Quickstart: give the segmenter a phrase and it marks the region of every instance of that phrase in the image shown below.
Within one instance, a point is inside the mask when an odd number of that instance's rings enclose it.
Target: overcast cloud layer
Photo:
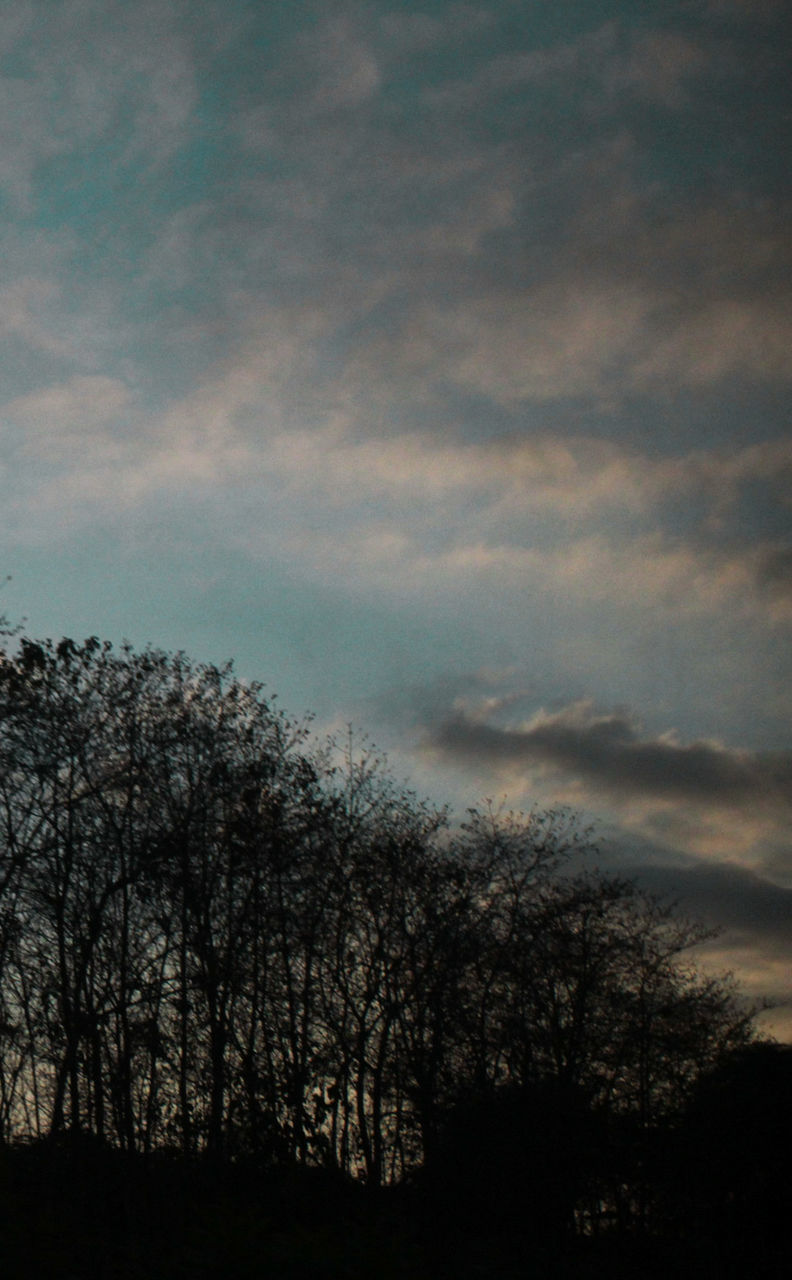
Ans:
[[[789,1002],[792,772],[792,437],[787,420],[792,363],[789,35],[783,3],[716,0],[612,5],[521,3],[251,3],[235,0],[18,0],[0,13],[0,504],[6,612],[37,634],[95,634],[178,647],[265,680],[296,713],[312,707],[323,726],[355,721],[386,746],[417,788],[461,809],[488,795],[515,805],[568,803],[599,824],[607,857],[725,925],[717,958],[733,964],[751,991]],[[773,1025],[792,1037],[790,1008]]]

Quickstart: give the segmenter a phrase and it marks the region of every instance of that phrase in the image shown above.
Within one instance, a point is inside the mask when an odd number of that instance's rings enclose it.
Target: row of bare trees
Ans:
[[[449,1109],[464,1096],[555,1082],[595,1109],[650,1125],[682,1101],[699,1075],[751,1035],[748,1021],[727,981],[703,977],[684,958],[701,934],[627,882],[576,869],[587,838],[565,812],[510,816],[473,811],[462,828],[393,784],[380,759],[352,744],[315,746],[305,725],[293,725],[261,691],[225,670],[154,650],[21,639],[0,658],[0,1134],[6,1140],[85,1130],[129,1151],[162,1149],[329,1165],[379,1186],[433,1160]]]

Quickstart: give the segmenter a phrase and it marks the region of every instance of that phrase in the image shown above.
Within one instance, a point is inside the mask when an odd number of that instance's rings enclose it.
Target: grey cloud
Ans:
[[[38,164],[64,150],[66,144],[55,129],[49,109],[38,86],[25,79],[0,76],[0,184],[17,208],[26,208],[30,202],[34,170]]]
[[[422,12],[395,11],[384,15],[381,20],[381,30],[387,38],[391,54],[412,53],[443,45],[447,42],[449,30],[452,30],[456,39],[475,37],[493,26],[498,19],[492,10],[463,3],[449,3],[444,6],[442,17],[435,16]]]
[[[563,77],[573,86],[584,114],[595,118],[620,107],[626,98],[643,99],[674,112],[688,105],[687,86],[704,75],[722,49],[717,45],[681,31],[665,30],[634,31],[615,19],[590,30],[571,42],[559,42],[551,46],[501,54],[488,61],[473,77],[448,83],[430,94],[433,104],[452,106],[459,111],[480,108],[495,95],[530,85],[546,86]]]
[[[162,0],[158,3],[27,5],[27,21],[0,32],[10,56],[18,55],[24,71],[15,78],[0,78],[1,115],[13,134],[2,153],[10,153],[13,164],[0,166],[0,178],[18,205],[25,207],[34,173],[43,162],[94,145],[99,138],[111,138],[124,163],[143,159],[148,166],[165,158],[185,139],[197,94],[190,41],[179,27],[179,6]],[[47,40],[39,37],[46,30]]]
[[[641,738],[632,720],[625,714],[596,715],[578,703],[550,716],[541,712],[526,728],[499,728],[460,714],[446,720],[430,734],[433,747],[450,757],[474,759],[478,763],[553,766],[609,790],[648,796],[739,804],[754,800],[787,806],[792,804],[792,752],[752,753],[698,741],[686,745],[670,738]]]
[[[638,40],[612,76],[611,91],[631,90],[652,102],[673,110],[684,108],[689,102],[687,86],[706,66],[709,60],[706,51],[690,39],[673,32],[653,32]]]
[[[638,188],[634,177],[642,152],[626,138],[617,146],[609,131],[583,139],[573,154],[561,139],[552,149],[531,129],[488,150],[469,134],[468,121],[454,123],[438,106],[431,136],[414,137],[415,121],[406,116],[371,133],[355,125],[353,146],[326,124],[295,143],[316,158],[322,193],[320,256],[331,242],[336,260],[353,257],[378,273],[395,307],[389,323],[383,310],[350,349],[350,369],[364,383],[388,380],[413,393],[430,384],[459,388],[506,405],[579,397],[610,405],[632,395],[659,395],[670,400],[683,388],[706,389],[735,378],[784,381],[789,376],[788,211],[767,205],[747,208],[738,194],[690,206]]]
[[[689,868],[670,871],[658,868],[636,869],[641,881],[660,892],[673,894],[684,909],[703,918],[709,918],[721,928],[746,937],[763,936],[792,947],[792,889],[774,884],[752,871],[735,865],[702,863]]]
[[[344,17],[340,17],[324,24],[304,42],[308,55],[309,83],[313,86],[312,105],[319,110],[354,107],[365,101],[375,93],[381,82],[381,72],[377,61],[370,47],[359,35],[358,26]]]
[[[792,600],[792,546],[773,546],[761,550],[757,559],[756,573],[759,584],[771,594]]]
[[[388,32],[403,16],[386,15],[385,27],[363,6],[342,6],[340,17],[286,40],[272,77],[259,75],[228,138],[231,151],[204,186],[202,203],[160,217],[145,265],[123,290],[145,295],[146,329],[172,348],[181,320],[177,307],[160,312],[157,281],[201,299],[209,338],[221,350],[237,338],[236,319],[300,291],[328,320],[321,328],[323,352],[336,342],[317,400],[352,403],[371,435],[409,412],[424,421],[435,408],[450,432],[478,430],[484,415],[465,401],[486,402],[487,424],[500,414],[523,427],[525,403],[540,400],[548,413],[571,398],[606,408],[637,394],[646,397],[739,375],[777,376],[788,364],[789,329],[784,320],[784,221],[760,202],[714,197],[698,208],[640,180],[643,150],[617,112],[571,131],[553,96],[580,64],[601,80],[606,67],[633,95],[642,79],[673,96],[678,67],[691,76],[700,64],[681,35],[631,36],[612,23],[571,42],[498,54],[496,32],[471,81],[493,117],[455,110],[453,95],[467,85],[434,72],[435,99],[402,93],[404,51],[388,43]],[[116,4],[92,7],[105,18],[97,47],[113,64],[107,73],[88,56],[80,27],[56,32],[60,62],[83,71],[72,81],[46,63],[64,95],[64,132],[59,141],[86,139],[127,104],[136,110],[136,135],[167,151],[188,132],[194,83],[186,8],[219,14],[220,7],[164,3],[138,6],[122,39]],[[448,6],[442,19],[406,15],[404,38],[453,50],[459,34],[498,19],[472,6]],[[124,98],[122,66],[128,65],[152,93]],[[185,369],[195,348],[191,331],[178,335]],[[125,222],[109,273],[125,259]],[[321,95],[350,110],[317,112]],[[536,85],[552,88],[547,102],[532,97]],[[572,93],[567,104],[576,122],[582,111]],[[220,179],[226,164],[236,179],[227,188]],[[510,90],[508,110],[502,110],[501,87]],[[145,37],[149,17],[157,39]]]
[[[769,1000],[775,1013],[764,1018],[765,1029],[787,1039],[791,1031],[788,1024],[792,1003],[789,975],[792,971],[792,883],[788,847],[785,861],[774,868],[767,863],[759,873],[735,862],[703,860],[673,850],[659,842],[641,839],[612,824],[603,833],[597,861],[604,871],[631,879],[643,890],[674,906],[675,914],[715,930],[714,936],[700,947],[699,958],[720,971],[725,968],[738,970],[742,989],[755,1001]]]
[[[792,1008],[792,992],[788,975],[792,972],[792,889],[776,884],[749,870],[733,864],[713,863],[679,867],[627,862],[619,869],[645,889],[676,904],[677,911],[714,929],[717,935],[702,949],[701,956],[711,958],[719,969],[723,966],[734,967],[741,973],[741,986],[750,990],[752,998],[759,1001],[768,1000],[774,1013],[764,1020],[768,1029],[786,1039],[789,1034],[789,1013]]]
[[[575,397],[609,406],[626,395],[646,395],[744,373],[765,377],[786,367],[788,344],[778,253],[784,234],[766,209],[716,200],[694,210],[640,184],[642,150],[616,113],[581,132],[546,128],[558,115],[553,93],[534,119],[529,111],[535,84],[564,85],[572,65],[618,61],[620,82],[639,83],[644,72],[672,95],[678,66],[693,72],[698,65],[681,36],[655,35],[631,41],[612,24],[570,43],[485,57],[474,87],[498,124],[455,107],[453,95],[468,88],[437,73],[428,99],[400,92],[405,68],[370,14],[360,7],[287,42],[273,77],[256,81],[227,140],[243,149],[222,163],[239,164],[232,190],[218,182],[200,210],[178,210],[152,250],[155,268],[135,277],[137,291],[160,278],[205,291],[227,331],[244,290],[261,306],[279,294],[303,289],[333,320],[344,366],[341,395],[358,405],[369,424],[391,416],[367,411],[367,398],[379,395],[392,407],[471,395],[514,415],[532,398],[548,405]],[[173,86],[164,78],[160,98],[164,135],[179,138],[179,105],[190,102],[189,41],[182,48],[166,27],[176,74]],[[408,22],[414,39],[440,41],[451,51],[457,38],[455,10],[448,19]],[[501,87],[513,90],[516,101],[502,112]],[[347,111],[317,111],[321,97]],[[469,30],[482,12],[464,7]],[[738,308],[722,318],[727,302]]]

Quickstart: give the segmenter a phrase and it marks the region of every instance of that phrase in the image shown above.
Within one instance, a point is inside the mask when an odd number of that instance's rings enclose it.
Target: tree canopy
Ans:
[[[291,722],[258,685],[240,681],[233,672],[155,649],[21,638],[0,655],[0,1134],[5,1142],[87,1133],[127,1153],[171,1151],[223,1161],[330,1167],[373,1188],[419,1178],[462,1203],[483,1168],[501,1208],[508,1206],[505,1179],[561,1230],[593,1231],[614,1220],[637,1222],[648,1212],[646,1138],[682,1115],[703,1080],[753,1040],[751,1019],[730,980],[698,973],[687,954],[703,933],[630,882],[580,866],[590,838],[566,810],[512,814],[472,809],[462,824],[393,783],[384,761],[364,743],[313,741],[308,724]],[[553,1170],[551,1199],[539,1193],[542,1168]]]

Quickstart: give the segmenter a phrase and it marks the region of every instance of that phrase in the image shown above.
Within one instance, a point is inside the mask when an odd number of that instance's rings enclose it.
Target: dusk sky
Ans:
[[[313,710],[320,735],[351,722],[387,751],[397,776],[457,813],[487,797],[514,807],[569,805],[596,827],[603,859],[725,928],[711,959],[781,1006],[765,1025],[792,1039],[792,433],[788,430],[792,335],[790,43],[784,4],[766,0],[606,3],[256,0],[13,0],[0,16],[0,392],[3,612],[34,636],[99,636],[181,650],[262,681],[291,715]]]

